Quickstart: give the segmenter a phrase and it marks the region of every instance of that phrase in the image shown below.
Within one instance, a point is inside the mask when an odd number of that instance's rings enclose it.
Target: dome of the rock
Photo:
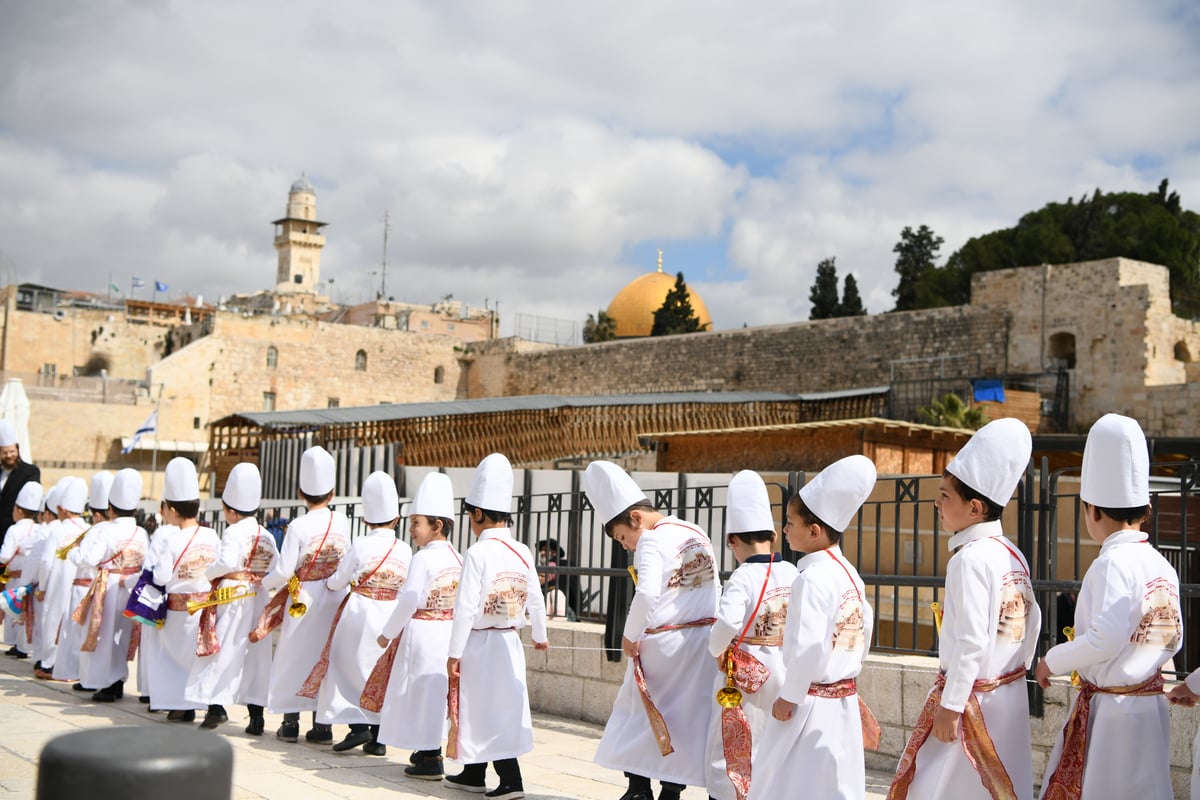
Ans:
[[[676,278],[674,274],[661,271],[661,262],[658,271],[645,274],[636,278],[619,291],[607,308],[607,313],[616,323],[615,334],[616,338],[644,337],[650,335],[654,321],[654,314],[662,305],[667,295],[674,286]],[[692,308],[704,331],[712,328],[711,317],[705,303],[689,284],[688,290]]]

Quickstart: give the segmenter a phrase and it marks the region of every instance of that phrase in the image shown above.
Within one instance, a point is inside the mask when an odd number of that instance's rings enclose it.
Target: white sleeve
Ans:
[[[650,616],[661,597],[662,589],[662,557],[658,548],[643,535],[639,541],[634,554],[635,567],[639,577],[624,629],[623,635],[632,641],[639,641],[643,636]]]
[[[719,657],[733,642],[740,633],[745,623],[745,617],[750,605],[750,599],[746,591],[745,574],[735,572],[726,583],[720,599],[717,614],[717,620],[710,630],[709,651],[712,656]]]
[[[526,611],[529,617],[531,625],[531,638],[534,643],[544,643],[548,641],[546,608],[545,599],[541,591],[539,578],[533,563],[532,554],[524,547],[529,559],[526,563],[529,589],[526,601]]]
[[[284,586],[295,574],[300,558],[300,532],[293,529],[298,520],[289,524],[279,551],[278,557],[262,582],[265,591],[273,591]]]
[[[832,626],[836,613],[838,596],[830,596],[829,587],[822,581],[819,568],[811,568],[800,573],[793,584],[784,633],[783,654],[786,672],[784,683],[780,690],[780,698],[799,704],[806,698],[810,687],[825,670],[832,652]]]

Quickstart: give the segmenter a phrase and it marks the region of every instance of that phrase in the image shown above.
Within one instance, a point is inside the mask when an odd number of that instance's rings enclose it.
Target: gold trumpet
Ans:
[[[288,614],[294,618],[298,618],[304,615],[307,610],[307,605],[300,601],[300,581],[298,576],[293,575],[289,580],[287,584],[287,589],[291,599],[291,603],[288,610]]]
[[[206,607],[229,603],[255,596],[256,592],[249,591],[248,587],[244,585],[234,585],[219,588],[212,591],[208,600],[202,601],[187,601],[187,610],[190,615]]]
[[[66,560],[70,551],[82,542],[84,537],[88,531],[84,530],[77,538],[67,545],[56,550],[56,557],[61,560]]]
[[[631,565],[626,568],[631,577],[636,588],[638,581],[638,575],[636,567]]]
[[[1072,626],[1063,627],[1063,633],[1068,642],[1073,641],[1075,637],[1075,632]],[[1073,687],[1080,688],[1081,684],[1081,680],[1077,671],[1072,671],[1071,676],[1071,683]]]
[[[738,707],[741,703],[743,698],[742,693],[736,686],[734,681],[735,667],[731,647],[726,653],[726,686],[718,690],[715,697],[717,704],[724,708],[730,709]]]
[[[934,619],[937,633],[940,638],[944,613],[943,608],[941,603],[937,601],[933,601],[930,605]]]

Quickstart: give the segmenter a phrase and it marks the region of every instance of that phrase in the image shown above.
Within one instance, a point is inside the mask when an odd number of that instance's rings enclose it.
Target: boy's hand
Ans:
[[[549,650],[550,646],[549,640],[544,642],[533,642],[533,648],[536,650]]]
[[[1040,660],[1035,669],[1035,681],[1044,689],[1050,688],[1050,680],[1054,673],[1052,673],[1044,658]]]
[[[639,652],[639,643],[629,639],[628,637],[623,637],[622,642],[622,649],[625,655],[632,659],[637,656]]]
[[[791,719],[797,706],[796,704],[786,700],[781,697],[776,699],[772,706],[772,716],[778,721],[785,722]]]
[[[390,639],[382,635],[377,637],[377,643],[380,648],[387,648],[390,643]]]
[[[940,741],[948,743],[956,741],[959,737],[960,713],[939,706],[934,713],[932,734]]]
[[[1200,696],[1190,690],[1185,683],[1180,683],[1171,690],[1168,694],[1168,698],[1170,703],[1190,708],[1195,707]]]
[[[448,658],[447,663],[447,673],[450,678],[460,678],[460,659],[456,658]]]

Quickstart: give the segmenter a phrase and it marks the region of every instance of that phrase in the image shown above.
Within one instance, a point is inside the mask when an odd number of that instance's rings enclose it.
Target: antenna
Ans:
[[[383,240],[381,270],[381,287],[379,297],[384,299],[387,295],[386,290],[387,245],[388,235],[390,229],[389,212],[386,208],[383,223]]]

